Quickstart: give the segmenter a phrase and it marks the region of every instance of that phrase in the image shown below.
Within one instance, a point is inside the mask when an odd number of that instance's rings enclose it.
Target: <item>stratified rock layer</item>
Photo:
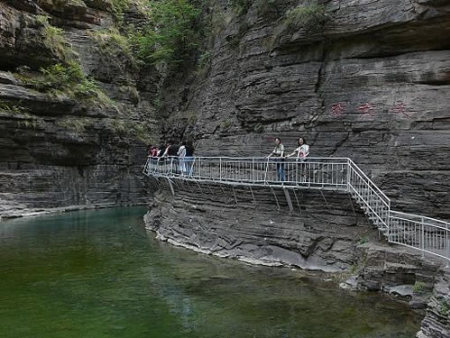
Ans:
[[[104,44],[109,34],[116,34],[110,1],[58,1],[44,0],[34,1],[22,0],[7,1],[0,1],[0,217],[20,216],[52,208],[82,206],[110,206],[120,204],[145,204],[149,190],[140,172],[146,156],[145,144],[138,140],[134,127],[143,124],[147,133],[153,129],[156,135],[156,124],[153,118],[153,109],[150,104],[156,92],[155,73],[151,68],[141,73],[124,47]],[[68,92],[48,92],[34,88],[29,81],[42,68],[57,64],[67,65],[69,57],[79,64],[85,76],[95,79],[104,96],[103,102],[75,97]],[[132,23],[138,13],[126,12],[127,20]]]
[[[304,191],[294,192],[288,190],[263,188],[252,189],[217,185],[200,185],[180,183],[173,197],[168,189],[160,191],[155,197],[154,203],[146,217],[146,222],[149,228],[157,232],[158,238],[201,251],[224,257],[228,257],[270,265],[290,265],[308,269],[315,269],[329,271],[342,271],[347,269],[358,260],[355,245],[373,235],[373,231],[361,213],[355,211],[356,207],[346,194],[334,192],[325,192],[323,198],[319,192]],[[295,207],[291,213],[287,207],[285,193],[290,195]]]
[[[165,131],[168,136],[185,132],[186,118],[195,121],[186,131],[198,137],[197,154],[214,155],[244,155],[265,156],[272,150],[274,137],[279,136],[289,151],[294,150],[298,136],[305,136],[311,147],[311,156],[349,156],[367,172],[392,200],[393,208],[450,220],[450,110],[450,1],[399,1],[323,1],[327,15],[323,24],[308,30],[300,23],[288,26],[286,18],[288,9],[307,4],[301,1],[274,1],[264,7],[256,1],[245,14],[238,16],[218,5],[213,9],[227,20],[214,38],[210,53],[211,62],[202,71],[200,77],[180,86],[183,79],[168,88],[164,97],[170,119]]]

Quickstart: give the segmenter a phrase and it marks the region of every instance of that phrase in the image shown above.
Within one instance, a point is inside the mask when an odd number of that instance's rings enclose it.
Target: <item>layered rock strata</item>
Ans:
[[[179,78],[176,85],[169,85],[163,93],[169,119],[164,131],[167,136],[191,133],[197,138],[197,153],[207,155],[242,155],[265,156],[272,150],[274,137],[279,136],[289,151],[295,148],[297,137],[304,136],[311,146],[311,156],[344,156],[353,158],[391,198],[395,209],[446,219],[450,219],[450,112],[450,1],[387,1],[317,1],[323,5],[325,14],[316,22],[288,13],[294,9],[300,14],[318,7],[311,7],[312,1],[280,1],[266,3],[254,1],[247,11],[236,12],[230,9],[226,1],[217,2],[213,10],[215,22],[227,22],[218,26],[209,50],[210,60],[197,77]]]
[[[196,250],[224,257],[234,258],[267,265],[289,265],[309,269],[317,269],[336,272],[348,269],[359,260],[355,245],[375,234],[361,213],[346,194],[337,192],[325,192],[299,191],[295,192],[281,189],[233,187],[224,185],[198,185],[180,181],[175,189],[175,195],[171,194],[169,189],[162,190],[155,195],[154,202],[145,218],[149,229],[156,231],[158,238]],[[292,212],[288,207],[285,193],[289,194],[294,207]]]
[[[0,217],[9,217],[44,211],[50,208],[77,206],[108,206],[120,204],[144,204],[149,190],[141,175],[141,170],[146,154],[144,140],[150,134],[157,135],[153,108],[150,103],[155,95],[156,89],[155,70],[138,68],[117,31],[110,1],[54,1],[2,0],[0,4]],[[130,11],[124,14],[129,22],[140,19],[137,12]],[[51,91],[45,88],[52,85],[51,81],[58,83]],[[74,78],[73,83],[64,83]]]

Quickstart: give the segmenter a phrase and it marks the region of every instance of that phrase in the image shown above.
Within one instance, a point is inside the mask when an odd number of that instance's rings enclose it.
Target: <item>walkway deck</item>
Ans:
[[[434,255],[450,261],[450,223],[425,216],[399,212],[391,210],[391,201],[359,167],[350,158],[309,158],[303,162],[296,159],[285,159],[213,157],[197,157],[189,159],[180,162],[177,158],[157,159],[148,158],[143,174],[157,178],[167,179],[173,193],[172,180],[192,181],[205,184],[212,183],[217,183],[235,186],[262,187],[268,187],[272,189],[304,189],[342,191],[350,194],[371,221],[386,237],[389,242],[413,248],[422,252]],[[289,194],[285,194],[289,206],[292,206]]]

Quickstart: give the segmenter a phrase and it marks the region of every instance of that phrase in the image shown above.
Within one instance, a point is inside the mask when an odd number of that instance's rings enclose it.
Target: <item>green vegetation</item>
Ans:
[[[17,116],[21,118],[17,122],[17,126],[18,128],[29,129],[37,129],[43,121],[42,119],[32,115],[26,112],[24,112]]]
[[[68,117],[63,119],[59,119],[54,123],[59,126],[65,129],[71,130],[76,132],[79,133],[83,132],[90,124],[90,120],[87,118],[82,118],[84,117],[79,118],[73,117]]]
[[[101,49],[108,51],[111,53],[119,52],[125,55],[129,58],[133,58],[133,54],[132,51],[131,46],[128,39],[120,33],[118,29],[114,28],[111,28],[107,30],[102,30],[91,32],[90,34],[97,43]]]
[[[440,304],[439,313],[443,316],[448,316],[450,312],[450,306],[448,302],[444,299],[443,298],[440,302]]]
[[[17,77],[27,84],[40,91],[55,95],[64,94],[71,98],[98,103],[104,105],[112,105],[113,103],[100,89],[94,80],[87,78],[84,74],[79,64],[73,61],[69,61],[67,65],[57,64],[44,68],[40,68],[40,75],[32,77],[20,75]]]
[[[200,34],[197,19],[201,10],[186,0],[161,0],[149,2],[148,19],[148,23],[143,29],[139,30],[132,35],[132,41],[136,47],[139,58],[147,62],[154,64],[158,64],[162,63],[173,64],[181,63],[195,53],[200,41]]]
[[[157,139],[155,139],[154,135],[154,131],[150,129],[149,125],[140,121],[134,121],[136,122],[132,122],[131,128],[131,132],[137,139],[146,144],[153,144],[157,143]]]
[[[66,61],[70,60],[74,58],[74,53],[70,46],[67,42],[63,34],[63,30],[51,25],[48,20],[47,16],[38,15],[36,18],[36,22],[41,26],[41,31],[43,35],[44,41],[44,45],[56,56],[62,61]]]
[[[20,104],[6,101],[0,100],[0,111],[4,111],[11,114],[19,114],[26,113],[28,110],[28,108],[24,107],[23,108]]]
[[[154,130],[151,129],[152,125],[143,121],[139,120],[133,120],[122,116],[121,118],[109,119],[107,123],[107,128],[116,134],[125,137],[132,137],[139,140],[144,143],[149,144],[153,144],[157,142],[154,136]]]
[[[211,61],[211,52],[209,51],[205,51],[207,52],[202,53],[199,58],[198,64],[199,68],[203,68],[209,65]]]
[[[121,22],[123,19],[123,12],[128,8],[130,4],[130,0],[111,0],[111,4],[112,12],[115,18],[118,22]]]
[[[291,29],[296,29],[303,28],[308,31],[319,31],[323,26],[326,21],[327,17],[324,6],[316,3],[312,3],[308,5],[301,5],[293,9],[289,10],[286,14],[286,25]]]
[[[232,7],[238,15],[245,15],[248,11],[250,8],[252,4],[252,0],[230,0],[230,3]]]
[[[365,236],[361,236],[359,240],[359,245],[361,245],[365,244],[369,242],[369,239],[367,235],[363,235]]]
[[[422,282],[418,281],[417,280],[413,286],[413,293],[417,295],[421,295],[425,293],[426,289],[426,284]]]
[[[137,70],[137,64],[130,41],[127,37],[121,34],[117,28],[110,28],[110,29],[91,32],[90,35],[97,44],[99,52],[107,58],[107,62],[114,64],[115,68],[121,69],[127,66]]]

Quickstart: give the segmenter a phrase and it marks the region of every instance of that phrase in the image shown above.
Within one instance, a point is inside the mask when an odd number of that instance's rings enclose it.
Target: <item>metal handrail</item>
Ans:
[[[177,157],[153,158],[148,158],[143,170],[144,175],[172,179],[181,179],[189,181],[247,186],[295,189],[310,189],[333,190],[348,192],[359,204],[369,218],[387,238],[389,242],[420,250],[422,254],[427,253],[440,257],[450,261],[450,223],[428,217],[391,210],[391,201],[385,194],[351,159],[342,157],[308,157],[305,161],[297,158],[255,157],[225,157],[194,157],[182,160]]]

